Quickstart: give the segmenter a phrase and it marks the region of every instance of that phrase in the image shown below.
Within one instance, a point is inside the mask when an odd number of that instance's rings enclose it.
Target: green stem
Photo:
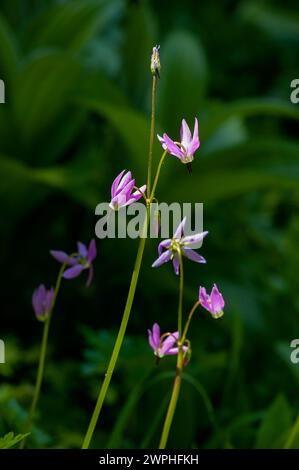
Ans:
[[[146,241],[148,218],[148,208],[147,210],[146,219],[143,228],[142,236],[140,239],[136,258],[128,295],[123,316],[117,337],[113,350],[105,377],[100,390],[94,411],[92,416],[83,442],[82,449],[88,449],[103,405],[106,396],[119,354],[122,345],[130,315],[136,289],[138,279],[143,256],[144,249]]]
[[[189,313],[187,321],[184,328],[181,340],[181,341],[183,345],[186,339],[186,338],[190,323],[194,313],[199,305],[200,305],[200,301],[197,301],[192,308]]]
[[[174,382],[173,387],[172,393],[167,412],[159,445],[159,449],[165,449],[167,443],[170,430],[173,420],[176,408],[181,386],[183,367],[184,358],[183,357],[183,342],[181,341],[182,335],[182,314],[183,294],[184,280],[183,263],[182,254],[179,250],[180,264],[180,288],[179,293],[178,316],[179,346],[179,350],[177,358],[176,375]]]
[[[148,161],[147,172],[147,192],[148,198],[150,198],[151,190],[151,175],[152,165],[153,145],[154,141],[155,123],[156,101],[156,87],[157,79],[156,75],[153,75],[152,88],[152,101],[151,122],[150,136],[149,147]]]
[[[35,386],[34,393],[29,412],[26,424],[26,433],[30,432],[40,395],[44,372],[46,355],[47,350],[48,338],[50,323],[52,315],[55,305],[57,296],[61,285],[62,275],[66,265],[63,264],[59,272],[56,283],[54,293],[53,301],[52,306],[47,318],[44,323],[42,340],[41,345],[38,368]],[[20,448],[24,448],[26,443],[26,438],[24,438],[20,444]]]
[[[155,177],[152,190],[150,197],[150,201],[151,203],[154,197],[157,184],[159,179],[160,173],[162,166],[163,163],[166,156],[168,152],[167,148],[163,153],[160,160]]]
[[[179,251],[180,273],[180,282],[179,295],[178,314],[178,325],[179,339],[181,343],[182,331],[182,314],[183,298],[184,278],[183,263],[183,259],[181,251]]]

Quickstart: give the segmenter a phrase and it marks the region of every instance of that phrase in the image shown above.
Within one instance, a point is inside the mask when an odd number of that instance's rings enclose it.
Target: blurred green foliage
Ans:
[[[47,251],[52,248],[71,252],[77,239],[87,242],[94,234],[94,207],[109,198],[110,181],[124,168],[132,169],[139,184],[144,184],[148,143],[151,79],[149,61],[152,45],[161,44],[161,79],[158,84],[158,130],[177,137],[181,119],[199,119],[201,147],[195,158],[192,179],[174,157],[164,166],[158,191],[159,200],[204,202],[205,227],[210,231],[202,250],[209,263],[205,266],[187,264],[186,306],[192,306],[200,284],[208,286],[216,281],[226,298],[226,315],[216,323],[201,311],[191,324],[192,360],[187,370],[169,443],[171,447],[273,448],[278,447],[299,447],[298,411],[299,366],[291,363],[289,343],[299,332],[298,269],[299,150],[298,137],[299,107],[290,103],[290,80],[298,77],[299,19],[296,15],[297,2],[267,1],[171,2],[171,8],[164,2],[105,0],[2,0],[0,10],[0,77],[6,84],[6,104],[0,105],[1,301],[1,338],[5,340],[7,363],[0,366],[0,435],[22,431],[33,388],[41,329],[31,310],[31,291],[41,282],[53,285],[58,267]],[[64,283],[51,326],[49,355],[37,424],[28,440],[31,447],[80,447],[121,317],[136,249],[135,240],[99,240],[95,280],[87,291],[81,278]],[[153,272],[150,266],[156,255],[156,242],[149,242],[128,333],[93,445],[97,447],[156,447],[174,374],[174,361],[169,358],[156,367],[146,339],[146,329],[157,320],[166,331],[176,328],[177,279],[168,265]],[[0,442],[14,445],[20,437],[11,435]],[[155,165],[161,151],[155,143]]]

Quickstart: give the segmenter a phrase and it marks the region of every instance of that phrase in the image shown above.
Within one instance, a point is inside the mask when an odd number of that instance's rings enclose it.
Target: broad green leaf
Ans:
[[[276,9],[262,3],[242,2],[240,9],[240,13],[242,17],[258,26],[265,31],[271,36],[275,38],[284,40],[289,42],[290,41],[299,42],[299,14],[290,14],[284,10]]]
[[[122,140],[123,141],[128,152],[128,156],[127,158],[134,162],[134,167],[133,171],[139,176],[145,173],[147,159],[149,134],[149,123],[146,116],[127,107],[112,106],[102,101],[83,99],[79,101],[88,110],[99,113],[107,119],[115,129]],[[124,159],[115,146],[115,153],[113,157],[117,163],[118,159],[122,169],[124,166]]]
[[[74,1],[56,5],[52,5],[33,21],[25,38],[26,43],[32,48],[48,46],[55,46],[74,51],[78,51],[88,42],[90,38],[104,26],[120,7],[122,3],[121,1],[111,2],[108,0],[74,0]]]
[[[285,443],[284,448],[287,449],[293,448],[294,449],[298,449],[299,447],[299,416],[298,416],[290,430]]]
[[[18,434],[16,435],[12,432],[7,433],[4,437],[0,438],[0,449],[6,449],[14,447],[17,443],[21,442],[23,439],[29,435],[29,433],[25,434]]]
[[[54,122],[68,103],[69,98],[76,85],[80,70],[79,66],[74,60],[62,53],[48,52],[33,58],[28,62],[24,64],[20,71],[14,92],[14,112],[19,128],[19,135],[26,144],[33,140],[49,126]]]
[[[273,141],[247,142],[238,146],[211,154],[195,161],[193,165],[192,184],[186,186],[184,167],[181,170],[180,179],[177,178],[175,187],[171,186],[168,189],[168,199],[173,200],[180,200],[212,202],[232,197],[252,191],[274,187],[278,189],[289,189],[298,190],[299,173],[298,150],[298,145],[282,141]],[[198,165],[201,173],[196,169]],[[178,163],[179,168],[183,166]]]
[[[208,112],[200,124],[200,134],[203,142],[207,139],[221,126],[229,119],[234,117],[243,118],[268,115],[273,116],[291,118],[299,121],[299,109],[289,102],[279,99],[271,98],[267,99],[261,98],[255,98],[257,99],[243,100],[225,104],[214,104],[210,105]]]
[[[206,91],[207,81],[207,65],[204,52],[198,38],[186,31],[170,33],[161,47],[161,79],[158,84],[158,111],[159,121],[165,132],[170,133],[175,139],[179,138],[179,130],[182,118],[186,118],[189,123],[190,127],[193,127],[194,119],[202,111],[201,104]]]
[[[266,449],[281,448],[283,444],[286,432],[287,432],[291,425],[291,414],[289,405],[283,395],[279,395],[272,403],[267,411],[258,431],[255,446],[255,448]]]

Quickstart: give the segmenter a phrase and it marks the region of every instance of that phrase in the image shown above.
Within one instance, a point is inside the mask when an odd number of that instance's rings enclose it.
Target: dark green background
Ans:
[[[196,154],[191,179],[177,159],[171,157],[163,169],[157,195],[160,201],[203,202],[205,227],[210,232],[201,251],[208,265],[186,264],[186,310],[196,300],[199,284],[209,288],[216,282],[226,298],[225,317],[215,322],[203,310],[195,316],[190,333],[193,350],[192,361],[188,367],[169,443],[170,447],[299,447],[299,432],[286,444],[298,412],[299,365],[290,363],[290,341],[299,336],[298,268],[299,190],[298,129],[299,105],[290,104],[290,81],[299,76],[299,18],[297,1],[156,1],[92,0],[56,1],[2,0],[0,23],[0,76],[6,83],[6,104],[0,105],[1,297],[0,337],[6,341],[7,364],[0,366],[0,436],[11,430],[21,432],[32,393],[42,326],[35,320],[31,305],[32,290],[42,281],[48,286],[54,284],[59,266],[49,255],[50,248],[73,252],[77,239],[86,242],[94,235],[96,203],[109,200],[111,180],[124,168],[131,169],[140,185],[145,182],[149,127],[151,80],[149,62],[152,45],[161,44],[161,79],[158,84],[158,130],[177,138],[183,116],[193,125],[194,116],[199,117],[201,148]],[[99,240],[94,283],[86,290],[84,275],[72,281],[64,281],[51,326],[48,359],[37,424],[28,444],[32,447],[80,447],[121,318],[137,246],[136,240]],[[94,441],[94,447],[157,447],[175,366],[174,358],[165,358],[157,368],[146,338],[146,329],[158,320],[164,330],[175,330],[178,280],[169,265],[153,271],[150,266],[156,256],[157,241],[148,242],[127,336]],[[156,166],[162,148],[156,143],[154,161]]]

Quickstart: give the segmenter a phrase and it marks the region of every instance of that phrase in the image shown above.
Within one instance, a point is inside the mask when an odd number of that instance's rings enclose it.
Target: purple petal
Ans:
[[[152,351],[156,352],[156,348],[155,344],[153,340],[152,333],[150,329],[147,330],[148,334],[148,341],[150,345],[150,347],[154,350]]]
[[[86,287],[89,287],[92,281],[93,277],[94,269],[93,271],[93,267],[91,264],[90,267],[88,271],[88,274],[86,283]]]
[[[65,263],[66,264],[71,266],[77,264],[77,262],[76,258],[72,257],[71,257],[64,252],[63,251],[51,250],[50,253],[56,260],[63,264]]]
[[[182,248],[182,251],[185,256],[189,259],[195,262],[200,263],[206,263],[206,261],[204,257],[203,257],[193,250],[189,248]]]
[[[172,139],[169,138],[167,134],[164,133],[163,135],[163,139],[170,154],[174,155],[175,156],[180,159],[184,156],[184,154],[182,150],[174,143]]]
[[[184,232],[186,221],[186,217],[184,217],[180,224],[178,226],[173,236],[174,239],[179,240],[181,239],[184,234]]]
[[[45,311],[48,312],[51,310],[52,305],[54,298],[54,289],[52,288],[47,291],[45,299]]]
[[[179,353],[179,349],[178,347],[174,347],[169,350],[168,349],[167,355],[177,355]],[[186,353],[188,349],[188,346],[185,345],[182,347],[183,353]]]
[[[116,193],[117,194],[118,194],[122,191],[123,191],[126,186],[132,181],[132,175],[131,171],[128,171],[122,178],[117,188]],[[134,184],[133,185],[134,187]]]
[[[165,263],[169,261],[171,257],[171,250],[167,250],[158,257],[152,265],[153,269],[154,268],[158,267]]]
[[[111,198],[113,198],[116,194],[117,188],[121,179],[124,174],[126,170],[123,170],[114,180],[111,187]]]
[[[199,300],[203,308],[204,308],[210,312],[211,312],[211,306],[209,301],[210,301],[209,295],[207,293],[205,288],[204,287],[200,287],[199,292]]]
[[[214,285],[211,294],[210,299],[211,297],[211,305],[214,313],[217,313],[223,310],[225,303],[221,293],[219,291],[215,283]]]
[[[38,287],[38,288],[34,290],[32,297],[32,305],[36,315],[41,315],[43,310],[43,304],[46,294],[46,289],[44,285],[43,284]]]
[[[189,236],[184,237],[184,238],[182,241],[182,242],[184,246],[188,245],[188,247],[192,247],[196,246],[196,247],[200,248],[202,241],[208,233],[208,231],[205,231],[203,232]]]
[[[63,274],[63,278],[67,279],[71,279],[76,277],[80,275],[84,268],[81,264],[78,264],[66,270]]]
[[[83,258],[87,258],[88,252],[86,245],[81,242],[78,241],[77,244],[78,251],[79,255]]]
[[[171,349],[178,339],[179,336],[177,331],[168,336],[163,342],[161,347],[159,351],[159,355],[163,356],[169,353],[167,352]]]
[[[153,326],[152,331],[152,335],[153,341],[155,345],[156,348],[158,348],[160,344],[160,328],[158,324],[156,322]]]
[[[198,127],[198,122],[197,118],[195,118],[195,122],[193,136],[192,141],[190,147],[192,154],[194,154],[197,149],[198,149],[200,145]]]
[[[136,190],[127,201],[125,205],[127,206],[128,205],[132,204],[134,202],[138,201],[145,193],[146,189],[146,185],[143,185],[143,186],[138,189],[140,190]]]
[[[180,133],[181,138],[181,142],[185,149],[187,150],[189,147],[191,143],[192,139],[191,132],[188,125],[185,120],[184,118],[182,121]]]
[[[180,257],[178,253],[176,253],[173,258],[173,265],[174,271],[176,275],[179,275],[180,269]]]
[[[167,149],[167,145],[166,145],[164,140],[161,136],[157,134],[158,139],[162,145],[163,149],[165,150]]]
[[[89,263],[92,263],[96,257],[97,256],[97,252],[96,243],[94,239],[92,239],[89,244],[88,251],[87,260],[88,258]]]
[[[161,253],[162,255],[163,249],[167,249],[170,245],[171,243],[171,239],[168,239],[161,241],[158,246],[158,253],[160,257]]]

